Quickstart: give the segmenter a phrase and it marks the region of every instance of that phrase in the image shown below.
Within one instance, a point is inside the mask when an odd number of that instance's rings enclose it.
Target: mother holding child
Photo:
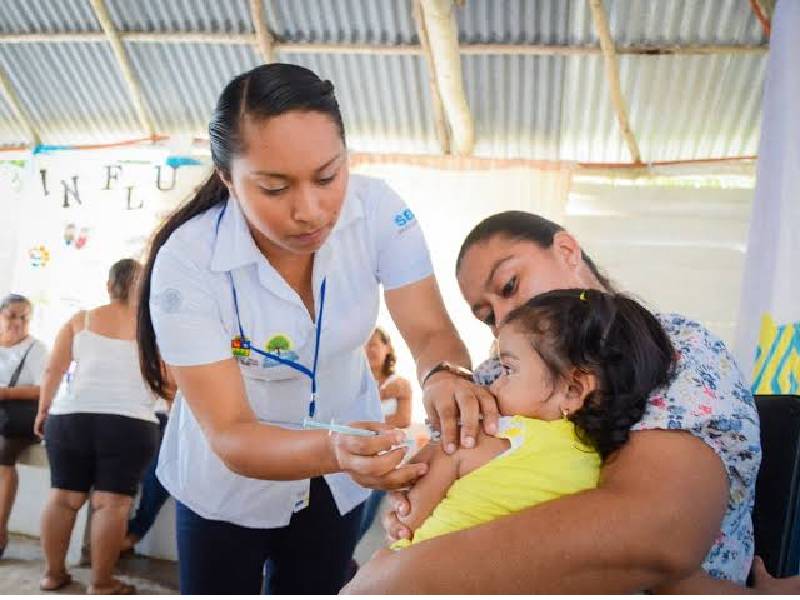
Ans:
[[[678,315],[653,315],[633,300],[618,293],[567,231],[538,215],[514,211],[493,215],[475,227],[463,243],[455,269],[461,291],[476,317],[487,324],[498,337],[498,356],[478,368],[475,378],[491,386],[501,415],[497,433],[487,417],[474,449],[456,448],[455,419],[442,423],[442,451],[434,444],[414,459],[429,464],[429,472],[405,495],[395,492],[385,526],[396,551],[382,550],[362,568],[346,590],[355,593],[626,593],[645,590],[673,593],[742,593],[752,562],[757,592],[797,590],[798,578],[774,580],[753,553],[752,507],[760,457],[758,418],[751,394],[724,343],[699,324]],[[461,441],[478,427],[462,413]],[[430,414],[451,415],[454,407],[426,406]]]

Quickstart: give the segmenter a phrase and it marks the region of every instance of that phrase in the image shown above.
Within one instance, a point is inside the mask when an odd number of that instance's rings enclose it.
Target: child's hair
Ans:
[[[504,321],[504,326],[512,325],[531,338],[532,345],[541,357],[554,378],[566,377],[574,369],[593,374],[597,379],[597,389],[587,396],[583,406],[568,417],[576,424],[580,439],[597,450],[603,460],[626,443],[629,431],[643,416],[648,398],[654,390],[667,384],[671,378],[674,367],[674,351],[668,336],[654,315],[634,300],[621,294],[613,294],[592,290],[552,290],[537,296],[511,312]]]

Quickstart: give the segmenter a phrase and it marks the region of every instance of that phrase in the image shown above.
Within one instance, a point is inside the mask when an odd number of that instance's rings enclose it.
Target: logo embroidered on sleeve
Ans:
[[[411,228],[417,224],[416,218],[411,209],[407,208],[396,214],[393,218],[394,223],[400,233],[402,233]]]
[[[153,296],[153,304],[160,310],[165,313],[171,314],[176,313],[181,309],[183,302],[182,294],[178,289],[169,288],[160,293]]]

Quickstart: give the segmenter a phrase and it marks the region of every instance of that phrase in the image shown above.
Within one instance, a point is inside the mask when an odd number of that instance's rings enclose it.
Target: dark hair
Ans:
[[[141,272],[143,266],[134,259],[126,258],[118,261],[111,266],[108,276],[109,292],[112,300],[127,303],[132,289],[137,277]]]
[[[0,311],[4,310],[13,304],[25,304],[32,308],[32,305],[30,301],[26,296],[18,294],[13,293],[9,293],[0,300]]]
[[[473,245],[489,240],[496,236],[502,236],[513,241],[522,240],[532,242],[544,249],[550,248],[553,244],[555,235],[561,231],[565,231],[563,227],[539,215],[523,211],[513,210],[495,214],[483,220],[471,230],[463,242],[458,254],[455,270],[459,271],[465,254]],[[608,279],[598,268],[592,259],[587,255],[585,251],[581,250],[582,259],[603,288],[611,292],[615,291],[613,284]]]
[[[390,377],[395,373],[396,357],[394,349],[389,336],[381,327],[375,327],[373,334],[377,334],[383,343],[388,349],[384,362],[381,368],[381,373],[386,377]]]
[[[503,326],[514,325],[531,338],[531,343],[555,378],[566,377],[572,369],[594,374],[599,387],[587,396],[583,406],[568,417],[576,424],[580,440],[595,448],[604,459],[628,441],[630,428],[643,417],[648,398],[652,392],[668,383],[674,370],[675,353],[666,332],[654,315],[637,302],[621,294],[611,294],[593,290],[555,290],[537,296],[508,314]]]
[[[322,80],[311,70],[296,65],[273,63],[259,66],[232,79],[221,93],[209,123],[210,149],[214,172],[188,202],[179,207],[154,234],[150,247],[142,281],[138,311],[137,336],[140,358],[140,367],[144,378],[152,390],[161,396],[165,391],[165,383],[151,318],[149,303],[150,293],[150,280],[157,253],[176,229],[194,217],[228,200],[228,191],[221,177],[229,178],[232,158],[244,150],[240,133],[242,118],[265,119],[291,112],[319,112],[333,119],[343,141],[345,137],[343,121],[331,82]]]

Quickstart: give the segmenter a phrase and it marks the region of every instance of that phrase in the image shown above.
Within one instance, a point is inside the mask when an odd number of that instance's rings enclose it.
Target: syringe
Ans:
[[[366,437],[377,435],[379,432],[367,429],[353,427],[346,425],[335,423],[332,419],[330,423],[319,421],[306,417],[302,423],[274,420],[263,421],[269,424],[298,429],[300,428],[310,430],[326,430],[332,433],[339,433],[347,435],[363,436]],[[407,438],[398,445],[411,445],[415,443],[412,438]]]

